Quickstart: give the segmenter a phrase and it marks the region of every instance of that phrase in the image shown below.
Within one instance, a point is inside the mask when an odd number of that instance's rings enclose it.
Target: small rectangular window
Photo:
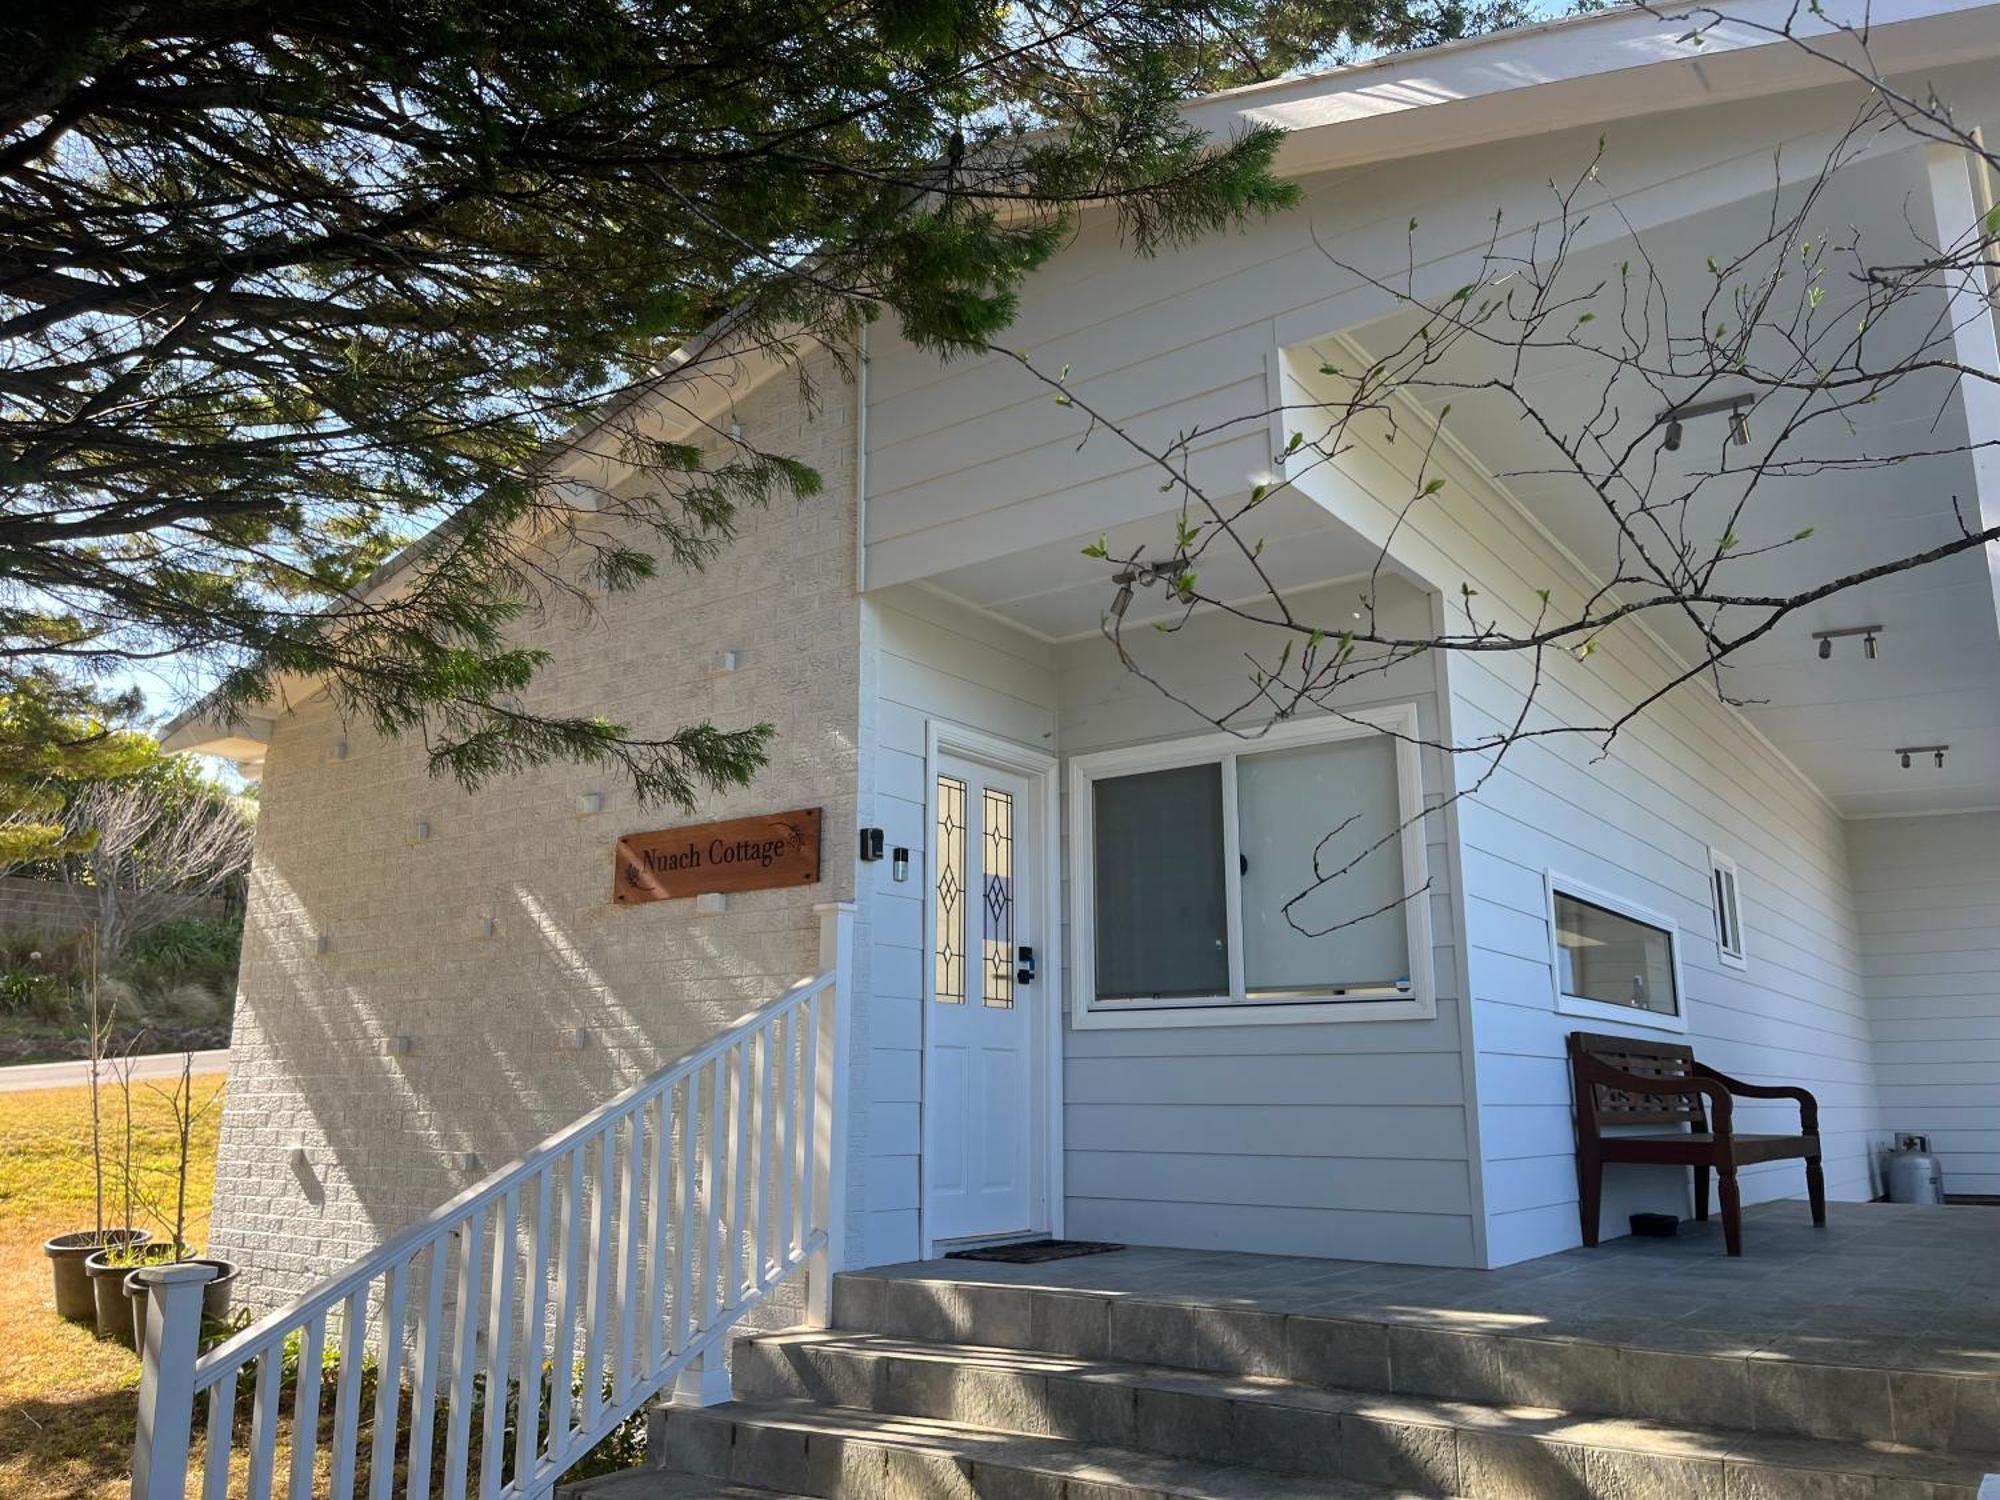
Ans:
[[[1559,1008],[1574,1013],[1614,1017],[1621,1012],[1657,1024],[1669,1017],[1676,1026],[1681,1013],[1675,928],[1672,922],[1597,892],[1588,897],[1551,883],[1551,903]]]
[[[1731,857],[1710,850],[1711,889],[1719,956],[1722,962],[1736,968],[1747,967],[1742,916],[1739,867]]]

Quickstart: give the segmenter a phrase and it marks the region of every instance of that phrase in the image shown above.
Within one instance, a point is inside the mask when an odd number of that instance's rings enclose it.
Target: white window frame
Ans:
[[[1437,1014],[1432,961],[1431,902],[1416,704],[1392,705],[1273,725],[1255,739],[1225,732],[1073,757],[1070,762],[1068,868],[1071,953],[1071,1021],[1076,1029],[1134,1029],[1432,1019]],[[1240,873],[1233,762],[1236,756],[1380,736],[1394,736],[1404,889],[1409,983],[1407,994],[1349,1000],[1246,1000],[1245,995]],[[1222,764],[1226,918],[1231,994],[1169,1001],[1098,1001],[1095,994],[1094,851],[1094,781],[1118,776],[1217,762]]]
[[[1688,998],[1682,955],[1681,929],[1673,917],[1552,869],[1543,871],[1551,985],[1558,1012],[1605,1023],[1684,1033],[1688,1031]],[[1567,993],[1561,986],[1561,947],[1558,937],[1556,899],[1557,891],[1667,933],[1669,941],[1669,959],[1677,1011],[1670,1015],[1634,1006],[1617,1005]]]
[[[1721,963],[1740,970],[1748,968],[1747,947],[1743,917],[1743,886],[1740,868],[1735,859],[1711,847],[1708,851],[1709,863],[1709,894],[1715,927],[1718,956]],[[1725,916],[1719,882],[1726,876],[1732,901],[1732,910]],[[1733,947],[1728,939],[1733,928]]]

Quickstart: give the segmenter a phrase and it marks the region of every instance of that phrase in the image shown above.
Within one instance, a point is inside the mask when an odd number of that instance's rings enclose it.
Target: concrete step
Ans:
[[[653,1412],[648,1445],[656,1463],[678,1476],[696,1476],[834,1500],[1429,1500],[1441,1493],[1253,1471],[1124,1449],[793,1401],[738,1402],[709,1408],[659,1407]],[[653,1500],[639,1488],[620,1500]]]
[[[1470,1313],[1457,1317],[1301,1313],[1233,1302],[863,1272],[836,1277],[833,1320],[838,1327],[903,1338],[1050,1353],[1082,1359],[1281,1379],[1331,1388],[1508,1405],[1855,1443],[1888,1443],[1933,1450],[2000,1450],[2000,1373],[1964,1364],[1945,1370],[1892,1363],[1881,1341],[1802,1340],[1762,1346],[1729,1335],[1639,1321],[1612,1339],[1544,1333]]]
[[[1306,1385],[1276,1377],[1207,1373],[848,1333],[798,1332],[747,1338],[736,1344],[733,1369],[737,1394],[752,1400],[802,1400],[996,1432],[1067,1440],[1259,1470],[1495,1500],[1524,1496],[1808,1496],[1860,1500],[1972,1500],[1987,1468],[1982,1460],[1887,1444],[1864,1445],[1623,1418],[1580,1416],[1543,1406],[1493,1405]]]
[[[555,1500],[807,1500],[803,1497],[766,1489],[741,1485],[710,1477],[642,1468],[556,1487]]]

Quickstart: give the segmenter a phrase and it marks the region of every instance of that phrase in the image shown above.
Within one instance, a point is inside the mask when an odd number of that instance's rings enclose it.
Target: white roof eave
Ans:
[[[1246,87],[1190,102],[1186,115],[1212,135],[1225,138],[1253,126],[1274,126],[1288,132],[1279,154],[1279,170],[1290,176],[1697,106],[1784,93],[1841,81],[1841,60],[1882,76],[2000,54],[2000,7],[1985,0],[1883,0],[1867,7],[1867,56],[1835,23],[1850,8],[1857,23],[1865,16],[1854,0],[1832,0],[1821,17],[1783,0],[1741,0],[1717,12],[1687,9],[1657,14],[1630,7],[1500,32],[1322,73]]]

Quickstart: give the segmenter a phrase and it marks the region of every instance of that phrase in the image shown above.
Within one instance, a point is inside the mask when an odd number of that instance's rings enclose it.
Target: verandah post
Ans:
[[[844,1175],[840,1158],[846,1144],[846,1080],[851,1019],[855,902],[822,902],[815,908],[821,918],[820,970],[835,977],[820,1006],[814,1075],[816,1093],[809,1169],[814,1175],[815,1195],[826,1237],[825,1245],[811,1256],[806,1265],[805,1314],[809,1326],[830,1326],[833,1277],[842,1264],[845,1238]]]
[[[138,1275],[148,1294],[132,1471],[132,1500],[182,1500],[187,1480],[194,1402],[194,1376],[199,1350],[205,1284],[218,1273],[214,1266],[194,1261],[140,1268]]]

